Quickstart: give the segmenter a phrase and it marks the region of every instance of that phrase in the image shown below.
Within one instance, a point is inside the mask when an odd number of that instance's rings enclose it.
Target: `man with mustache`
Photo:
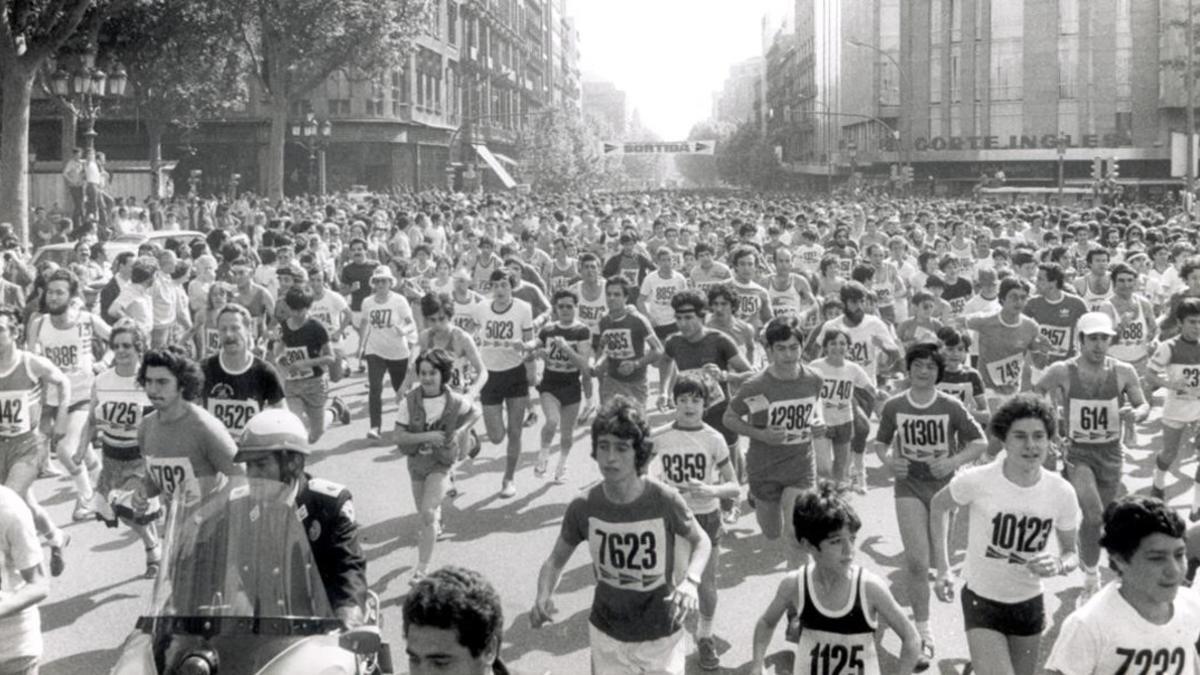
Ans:
[[[203,362],[204,383],[201,393],[204,406],[212,415],[222,422],[236,439],[250,418],[267,407],[284,408],[284,392],[281,379],[274,367],[266,361],[252,353],[252,327],[254,319],[246,308],[236,303],[228,303],[218,313],[216,322],[221,344],[221,350]]]

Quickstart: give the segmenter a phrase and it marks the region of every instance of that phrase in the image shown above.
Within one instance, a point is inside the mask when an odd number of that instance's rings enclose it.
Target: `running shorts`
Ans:
[[[488,371],[488,377],[480,393],[480,397],[482,405],[499,405],[508,399],[528,397],[529,383],[526,363],[523,363],[513,368],[501,371]]]
[[[1044,605],[1043,595],[1040,593],[1027,600],[1014,603],[1005,603],[983,598],[964,586],[961,593],[961,602],[966,630],[979,629],[993,630],[1006,636],[1023,637],[1039,635],[1043,632],[1045,626]]]

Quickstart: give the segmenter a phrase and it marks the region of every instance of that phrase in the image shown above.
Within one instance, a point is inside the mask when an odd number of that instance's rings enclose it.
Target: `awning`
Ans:
[[[472,145],[476,152],[492,170],[506,187],[510,189],[516,186],[516,182],[502,165],[497,157],[484,145]]]
[[[494,156],[503,163],[516,167],[518,164],[516,161],[505,155],[498,153],[493,152]]]

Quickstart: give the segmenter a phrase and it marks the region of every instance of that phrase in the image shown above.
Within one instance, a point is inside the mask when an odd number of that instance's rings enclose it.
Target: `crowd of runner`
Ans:
[[[0,317],[0,552],[0,673],[34,672],[42,647],[36,606],[47,594],[41,541],[49,547],[48,575],[64,573],[71,539],[37,502],[35,479],[65,469],[76,496],[73,519],[131,527],[143,542],[148,579],[163,565],[157,520],[169,496],[215,477],[247,474],[293,485],[303,524],[320,521],[311,544],[333,608],[348,627],[362,622],[367,585],[349,489],[306,473],[305,458],[332,423],[351,424],[350,408],[330,391],[331,382],[364,373],[367,387],[366,438],[406,455],[420,527],[411,596],[434,604],[443,584],[488,588],[464,570],[434,570],[444,502],[456,494],[455,469],[483,452],[505,456],[495,488],[503,499],[577,472],[603,479],[565,508],[560,535],[541,569],[530,615],[535,627],[554,619],[554,590],[575,547],[587,541],[597,582],[588,626],[593,673],[682,673],[692,633],[701,669],[720,668],[714,625],[722,528],[750,511],[788,570],[751,633],[723,638],[754,641],[751,672],[759,673],[780,621],[795,648],[797,673],[880,673],[878,636],[890,630],[901,638],[894,672],[923,672],[937,656],[930,601],[959,599],[972,662],[978,673],[1034,673],[1045,627],[1042,578],[1069,574],[1083,590],[1044,667],[1057,673],[1199,673],[1200,600],[1186,590],[1200,547],[1188,554],[1184,520],[1162,502],[1167,493],[1190,492],[1189,521],[1200,521],[1200,477],[1173,479],[1181,450],[1200,442],[1200,229],[1169,206],[1065,207],[876,198],[862,202],[714,193],[471,196],[428,193],[362,199],[297,200],[273,207],[248,197],[222,207],[203,240],[166,239],[105,261],[93,231],[78,228],[79,259],[31,269],[19,245],[7,247]],[[863,517],[895,518],[903,545],[903,609],[882,578],[853,562]],[[1148,494],[1125,495],[1125,451],[1142,433],[1161,445]],[[463,659],[493,668],[501,637],[498,629],[481,640],[460,636]],[[968,519],[961,588],[950,571],[953,515]],[[406,647],[413,673],[448,665],[416,639]],[[858,512],[859,494],[892,490],[891,514]],[[865,458],[870,448],[891,477],[868,484]],[[571,446],[580,425],[591,425],[590,460]],[[522,447],[522,430],[540,424],[538,449]],[[500,608],[469,606],[458,613],[484,612],[493,624]],[[404,612],[420,625],[417,599]]]

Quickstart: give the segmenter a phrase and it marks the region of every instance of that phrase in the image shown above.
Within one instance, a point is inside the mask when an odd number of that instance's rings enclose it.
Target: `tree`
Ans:
[[[679,154],[674,157],[675,169],[690,183],[700,186],[711,187],[717,184],[717,168],[715,155],[703,155]],[[687,140],[701,140],[716,141],[718,150],[733,130],[727,125],[710,122],[702,122],[694,125],[689,132]]]
[[[229,12],[206,11],[204,4],[189,0],[146,0],[117,7],[106,16],[99,35],[101,49],[126,67],[132,96],[147,129],[148,147],[156,194],[162,157],[162,140],[168,128],[194,129],[203,118],[219,118],[246,99],[243,77],[246,61],[234,33],[235,25]]]
[[[598,149],[600,138],[595,129],[578,117],[566,114],[552,113],[538,118],[524,129],[518,141],[521,173],[535,190],[553,192],[587,190],[606,184],[608,175],[606,164]]]
[[[762,137],[756,124],[752,122],[744,122],[725,140],[719,143],[717,149],[717,171],[722,180],[732,184],[753,187],[770,187],[778,178],[778,163],[771,145]]]
[[[273,200],[283,197],[285,136],[290,106],[308,94],[337,70],[372,75],[400,66],[410,47],[414,37],[427,24],[428,0],[388,0],[380,2],[364,0],[205,0],[210,4],[232,12],[236,33],[251,63],[270,122],[267,169],[267,196]]]
[[[4,93],[0,107],[0,221],[12,223],[17,234],[24,241],[28,242],[28,152],[30,107],[33,84],[39,72],[51,57],[75,34],[88,10],[94,6],[94,0],[5,0],[0,15],[0,92]]]

